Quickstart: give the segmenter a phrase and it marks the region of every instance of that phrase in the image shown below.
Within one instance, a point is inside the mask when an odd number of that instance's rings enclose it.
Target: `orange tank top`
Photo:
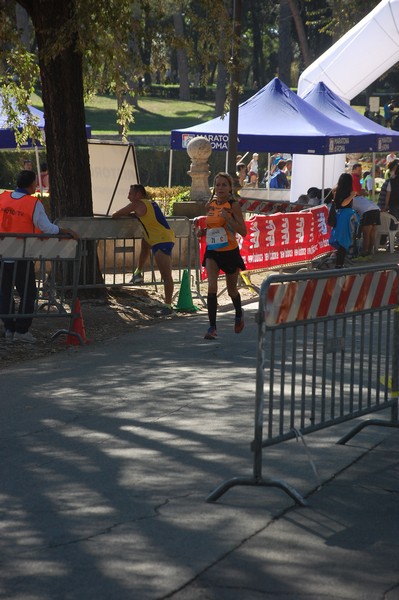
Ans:
[[[227,201],[222,204],[218,204],[216,200],[212,200],[209,205],[206,217],[206,228],[216,228],[223,227],[227,233],[228,245],[222,248],[217,249],[217,251],[223,251],[232,250],[238,247],[238,243],[236,237],[236,233],[221,215],[222,210],[225,209],[231,211],[232,203],[231,201]]]

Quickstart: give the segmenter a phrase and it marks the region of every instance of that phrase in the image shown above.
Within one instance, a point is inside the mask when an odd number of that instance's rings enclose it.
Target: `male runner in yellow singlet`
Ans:
[[[172,265],[171,254],[174,246],[175,236],[160,208],[156,202],[148,199],[145,188],[140,184],[135,184],[130,187],[128,198],[130,203],[112,214],[112,218],[117,218],[131,215],[137,218],[140,222],[143,228],[144,240],[140,254],[139,266],[143,265],[151,250],[159,270],[164,283],[165,306],[161,313],[165,316],[174,312],[171,307],[174,287],[172,273]]]

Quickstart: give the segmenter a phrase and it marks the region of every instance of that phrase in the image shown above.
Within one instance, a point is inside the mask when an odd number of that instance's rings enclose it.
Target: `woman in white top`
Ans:
[[[256,153],[254,153],[252,158],[248,165],[247,169],[249,174],[249,181],[250,183],[254,183],[256,184],[258,180],[258,161],[259,155]]]

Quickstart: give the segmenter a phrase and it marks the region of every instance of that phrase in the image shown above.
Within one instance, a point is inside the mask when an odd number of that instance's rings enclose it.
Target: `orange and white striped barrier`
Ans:
[[[265,318],[266,326],[274,326],[279,324],[331,316],[338,314],[357,312],[387,306],[394,306],[398,304],[398,275],[396,271],[383,270],[363,274],[335,276],[323,279],[313,279],[275,284],[271,284],[267,291],[265,302],[266,311]]]

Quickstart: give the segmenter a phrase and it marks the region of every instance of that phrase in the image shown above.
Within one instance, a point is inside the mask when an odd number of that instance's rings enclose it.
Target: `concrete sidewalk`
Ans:
[[[254,317],[257,304],[246,307],[246,328],[240,336],[233,334],[233,313],[220,313],[217,343],[202,340],[208,322],[204,314],[168,320],[105,344],[85,347],[41,361],[25,363],[0,375],[2,417],[0,422],[1,500],[0,551],[0,598],[18,600],[140,600],[170,598],[178,600],[339,599],[352,600],[399,600],[399,430],[368,427],[344,446],[335,445],[340,436],[353,426],[350,422],[306,437],[307,449],[318,470],[315,474],[303,443],[293,440],[264,450],[263,475],[285,480],[310,500],[309,508],[297,508],[289,496],[274,488],[234,487],[216,503],[205,503],[208,493],[227,478],[251,475],[257,333]]]

